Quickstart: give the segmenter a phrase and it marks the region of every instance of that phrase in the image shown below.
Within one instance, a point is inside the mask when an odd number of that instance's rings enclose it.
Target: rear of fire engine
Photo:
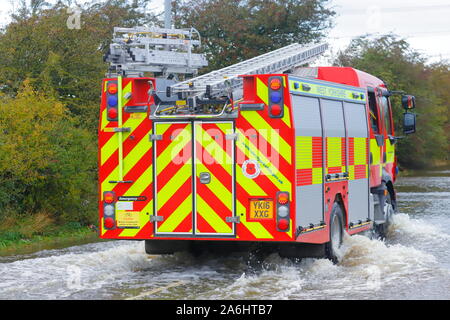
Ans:
[[[352,68],[323,67],[319,68],[298,68],[327,50],[325,45],[303,47],[295,44],[221,70],[183,81],[175,81],[172,73],[194,73],[195,69],[205,65],[204,57],[193,55],[188,47],[189,65],[173,65],[179,52],[155,50],[152,55],[163,55],[157,64],[148,62],[148,46],[139,46],[150,34],[159,32],[169,36],[156,38],[166,50],[171,47],[165,41],[186,45],[186,37],[180,37],[181,31],[163,29],[139,30],[119,29],[128,36],[117,46],[113,46],[108,59],[114,67],[103,83],[99,131],[99,202],[101,239],[145,240],[147,253],[162,254],[186,250],[249,250],[257,248],[277,251],[284,256],[326,256],[335,261],[345,231],[351,235],[374,230],[383,235],[396,208],[395,182],[397,174],[395,146],[399,138],[395,136],[389,90],[381,80]],[[405,111],[405,133],[413,133],[415,129],[415,114]],[[408,110],[415,106],[414,96],[403,96],[404,107]],[[144,77],[142,70],[162,75],[155,78]]]

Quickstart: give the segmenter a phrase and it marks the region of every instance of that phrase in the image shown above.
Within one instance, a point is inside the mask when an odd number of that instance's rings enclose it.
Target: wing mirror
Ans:
[[[416,106],[415,97],[411,95],[403,95],[402,98],[402,105],[405,110],[410,110],[415,109]]]
[[[407,113],[409,112],[405,113],[404,114],[403,127],[403,131],[406,135],[415,133],[416,131],[416,119],[417,115],[413,113]]]

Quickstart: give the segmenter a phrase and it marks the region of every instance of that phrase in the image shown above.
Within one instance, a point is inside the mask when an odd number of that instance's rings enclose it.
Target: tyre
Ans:
[[[330,216],[329,228],[330,234],[330,240],[325,246],[326,257],[334,263],[338,263],[340,249],[342,245],[343,239],[344,234],[343,211],[341,207],[337,202],[333,206],[332,212]]]
[[[381,239],[385,239],[387,235],[388,231],[389,228],[392,223],[393,215],[394,215],[396,210],[395,206],[395,202],[393,200],[390,192],[387,192],[387,195],[384,197],[383,212],[385,223],[382,224],[377,226],[376,230],[378,234]]]

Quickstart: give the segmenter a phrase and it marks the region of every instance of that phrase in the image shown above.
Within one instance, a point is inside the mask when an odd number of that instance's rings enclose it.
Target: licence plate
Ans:
[[[273,219],[273,208],[274,208],[272,200],[251,200],[250,203],[250,219]]]
[[[121,211],[117,212],[117,227],[120,228],[140,228],[140,225],[139,212],[128,212],[124,211],[120,212]]]

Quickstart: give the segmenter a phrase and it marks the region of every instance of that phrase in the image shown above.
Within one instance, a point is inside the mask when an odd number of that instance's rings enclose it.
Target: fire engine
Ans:
[[[305,46],[294,44],[220,70],[196,77],[197,70],[207,64],[205,57],[192,49],[202,41],[195,29],[183,30],[164,28],[116,28],[114,40],[107,58],[111,65],[110,74],[103,80],[99,130],[99,213],[100,235],[103,239],[145,240],[147,254],[167,254],[185,250],[192,251],[250,250],[257,248],[277,251],[282,256],[307,257],[327,257],[335,261],[345,232],[351,235],[375,230],[383,236],[397,207],[394,186],[398,171],[395,149],[399,138],[395,133],[390,96],[396,93],[389,91],[383,80],[349,67],[303,67],[328,49],[324,44]],[[408,110],[415,108],[415,97],[404,94],[402,101],[405,109],[404,134],[415,133],[416,116]],[[146,77],[144,72],[152,72],[156,77]]]

